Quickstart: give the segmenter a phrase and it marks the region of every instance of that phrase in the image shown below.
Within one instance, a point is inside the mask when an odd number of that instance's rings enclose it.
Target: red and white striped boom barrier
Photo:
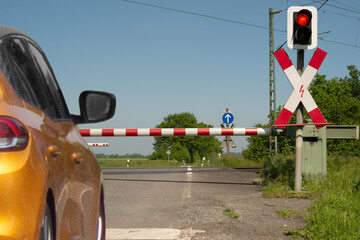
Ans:
[[[109,143],[88,143],[88,146],[91,147],[109,147]]]
[[[145,128],[129,129],[121,128],[119,129],[79,129],[80,134],[84,137],[95,137],[108,136],[117,137],[140,136],[161,136],[165,137],[176,136],[250,136],[254,135],[261,136],[270,136],[271,128]]]

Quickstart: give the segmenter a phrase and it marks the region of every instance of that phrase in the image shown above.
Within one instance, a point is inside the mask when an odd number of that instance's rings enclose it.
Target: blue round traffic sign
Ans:
[[[223,123],[227,124],[231,124],[234,120],[234,118],[233,114],[229,112],[225,112],[222,116],[222,119]]]

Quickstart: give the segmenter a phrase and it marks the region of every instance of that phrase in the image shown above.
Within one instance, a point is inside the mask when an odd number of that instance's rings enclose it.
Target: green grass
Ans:
[[[177,162],[170,160],[171,161],[165,160],[149,160],[145,158],[139,158],[137,159],[130,159],[129,158],[130,162],[129,167],[178,167],[182,165],[182,163],[181,162]],[[127,161],[128,159],[116,158],[118,159],[104,158],[99,158],[98,160],[101,167],[127,167]]]
[[[199,160],[193,163],[185,163],[185,165],[197,166],[212,167],[221,167],[244,166],[261,166],[263,163],[256,163],[256,162],[243,159],[233,156],[228,157],[230,158],[215,158],[202,162]],[[129,167],[179,167],[183,165],[181,161],[169,160],[151,160],[144,158],[137,158],[133,159],[129,159],[130,163]],[[127,158],[115,158],[117,159],[109,158],[99,158],[98,160],[101,167],[127,167]]]
[[[314,204],[311,208],[304,227],[286,231],[285,234],[291,235],[295,238],[314,239],[360,239],[360,158],[352,157],[344,157],[334,156],[328,158],[328,173],[326,177],[316,177],[304,176],[302,185],[308,192],[296,194],[292,190],[292,183],[288,181],[288,177],[278,176],[272,180],[270,176],[271,172],[264,176],[269,177],[263,189],[265,196],[286,197],[302,197],[313,198],[316,200]],[[271,163],[268,170],[271,169]],[[281,162],[286,163],[286,161]]]
[[[264,164],[261,162],[257,162],[245,159],[240,158],[236,156],[228,156],[230,157],[216,158],[210,160],[206,160],[204,163],[204,166],[217,167],[225,167],[244,166],[261,166]],[[197,163],[197,165],[200,165],[200,163]]]
[[[311,213],[307,220],[304,228],[299,231],[306,232],[306,236],[311,239],[360,239],[360,159],[352,157],[335,157],[328,162],[328,177],[319,183],[321,188],[320,190],[318,186],[308,186],[317,189],[321,192],[321,196],[317,198],[316,202],[311,208]]]

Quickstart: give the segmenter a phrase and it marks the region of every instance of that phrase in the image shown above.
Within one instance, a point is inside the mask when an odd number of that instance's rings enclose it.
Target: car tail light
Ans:
[[[8,117],[0,117],[0,151],[9,150],[19,150],[23,149],[27,146],[29,138],[28,132],[25,128],[20,122],[15,119]]]

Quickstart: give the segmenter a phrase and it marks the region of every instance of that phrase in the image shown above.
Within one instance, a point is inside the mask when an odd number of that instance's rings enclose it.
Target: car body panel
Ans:
[[[0,239],[38,239],[40,235],[42,217],[46,206],[49,205],[54,216],[56,239],[95,239],[97,235],[97,224],[99,213],[99,206],[103,204],[102,175],[101,170],[95,157],[85,141],[80,135],[77,126],[71,118],[55,119],[37,107],[25,100],[13,86],[7,77],[10,73],[4,74],[0,67],[0,117],[9,117],[17,120],[26,130],[29,136],[27,146],[20,150],[8,150],[0,149]],[[21,31],[8,27],[0,26],[0,47],[2,39],[14,37],[28,41],[37,48],[40,54],[43,54],[35,41]],[[44,62],[47,62],[44,54]]]

